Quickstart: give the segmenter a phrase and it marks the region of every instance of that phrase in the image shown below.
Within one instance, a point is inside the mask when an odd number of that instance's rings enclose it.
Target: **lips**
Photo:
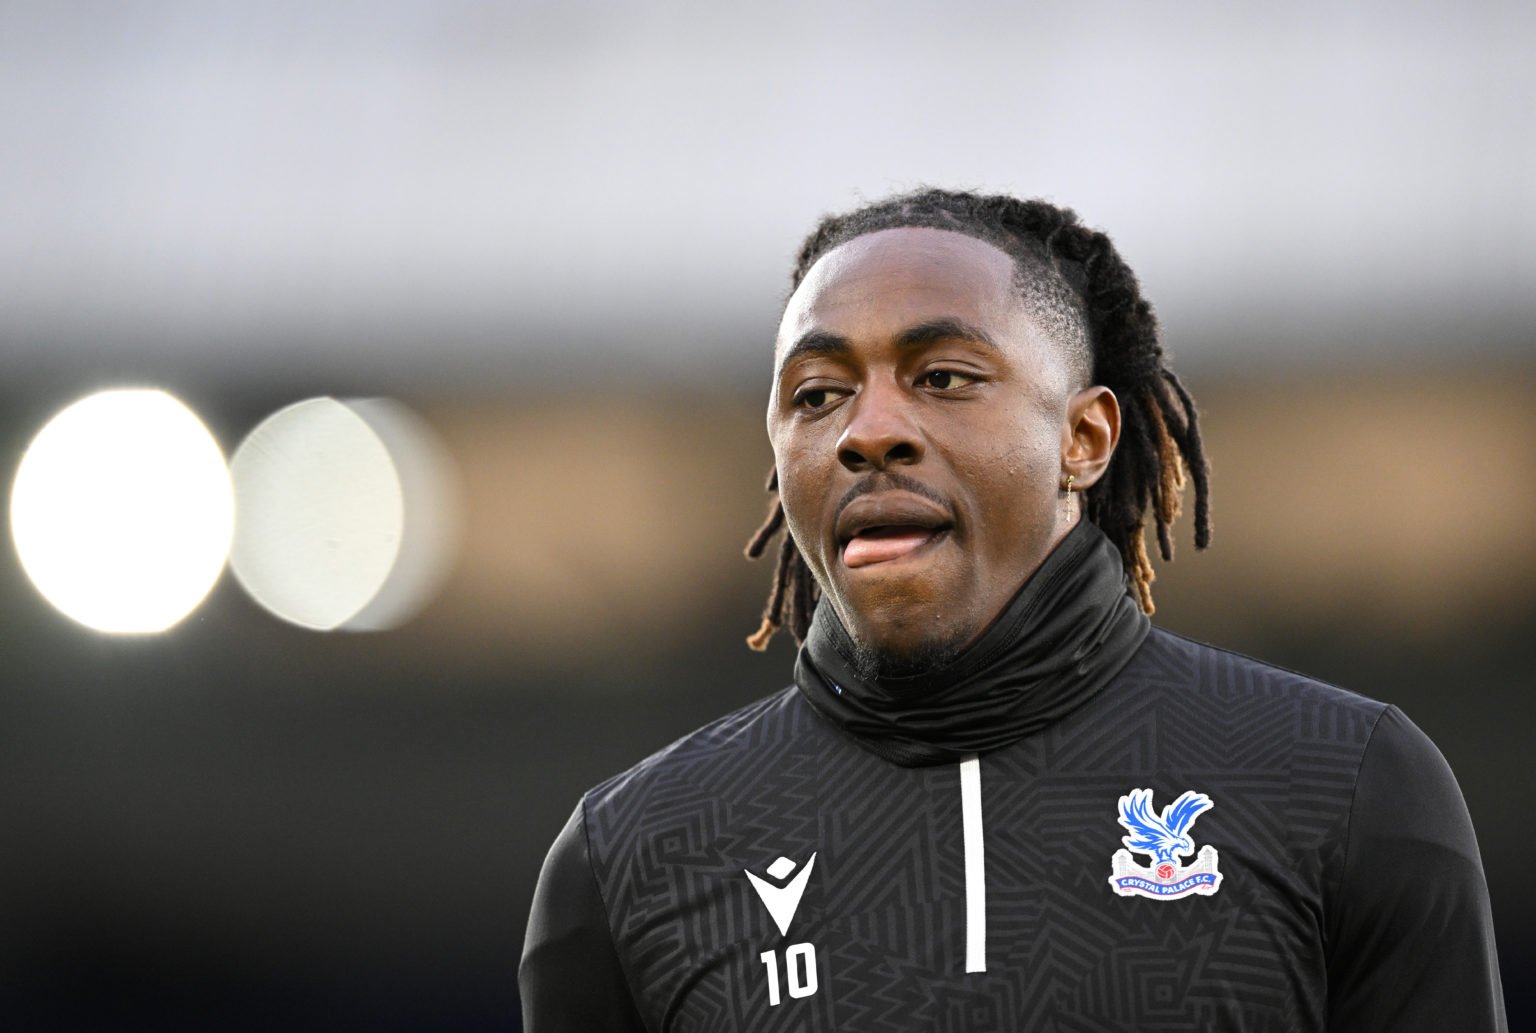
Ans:
[[[943,509],[924,497],[904,491],[891,491],[860,496],[843,509],[836,522],[836,533],[844,566],[857,568],[894,560],[911,553],[944,534],[954,523]]]

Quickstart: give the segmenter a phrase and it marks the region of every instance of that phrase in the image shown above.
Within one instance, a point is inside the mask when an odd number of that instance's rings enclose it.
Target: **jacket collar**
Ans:
[[[1150,621],[1128,594],[1119,551],[1096,525],[1083,519],[1063,538],[985,632],[949,664],[915,676],[865,682],[854,673],[852,640],[827,599],[820,600],[795,665],[795,683],[814,709],[865,748],[900,766],[943,763],[1008,745],[1060,719],[1099,692],[1136,652],[1150,629]]]

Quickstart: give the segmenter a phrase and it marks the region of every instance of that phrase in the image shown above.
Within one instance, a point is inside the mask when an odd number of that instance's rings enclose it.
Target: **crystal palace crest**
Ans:
[[[1188,832],[1198,816],[1213,806],[1213,802],[1201,792],[1186,791],[1158,814],[1153,812],[1152,789],[1135,789],[1119,799],[1119,822],[1129,832],[1122,840],[1124,847],[1113,855],[1109,884],[1117,895],[1142,896],[1158,900],[1215,894],[1221,882],[1216,848],[1208,844],[1200,848],[1193,864],[1185,866],[1180,859],[1196,853],[1194,843]],[[1136,865],[1132,853],[1148,855],[1150,863],[1145,866]]]

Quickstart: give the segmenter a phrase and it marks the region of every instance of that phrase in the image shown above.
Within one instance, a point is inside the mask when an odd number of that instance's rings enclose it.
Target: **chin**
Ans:
[[[857,673],[866,681],[919,675],[952,662],[980,634],[985,622],[978,624],[974,604],[978,587],[968,571],[925,565],[914,570],[890,569],[890,575],[838,585],[839,595],[837,610],[856,650],[852,659]]]
[[[913,648],[896,651],[855,643],[854,654],[851,660],[856,673],[865,681],[869,682],[920,675],[944,666],[953,661],[963,650],[965,643],[963,639],[957,638],[950,640],[930,640],[922,642]]]
[[[860,674],[878,670],[886,678],[921,672],[943,664],[960,652],[979,629],[959,626],[973,616],[971,603],[979,586],[973,568],[948,556],[926,555],[849,570],[841,566],[840,557],[833,557],[831,584],[834,608],[855,645]]]

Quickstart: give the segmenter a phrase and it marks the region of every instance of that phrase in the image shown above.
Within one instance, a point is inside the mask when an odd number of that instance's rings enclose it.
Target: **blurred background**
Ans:
[[[1477,826],[1494,907],[1512,1030],[1533,1025],[1536,894],[1529,880],[1536,473],[1536,12],[1530,4],[782,4],[405,2],[0,2],[0,463],[10,505],[0,585],[0,1026],[17,1030],[517,1029],[516,964],[542,854],[583,791],[709,719],[789,683],[792,646],[747,651],[771,572],[740,553],[763,514],[769,353],[793,252],[819,215],[922,183],[999,190],[1063,202],[1111,233],[1158,308],[1176,365],[1201,406],[1214,475],[1214,547],[1196,555],[1187,538],[1156,584],[1160,623],[1401,705],[1451,760]],[[187,455],[223,455],[234,472],[177,540],[208,532],[212,547],[179,588],[132,517],[166,504],[137,465],[132,419],[92,423],[52,479],[40,473],[44,425],[85,396],[128,387],[194,431]],[[22,542],[49,540],[55,560],[167,590],[168,631],[99,632],[50,604]],[[68,499],[73,518],[29,518],[23,499]],[[81,494],[89,469],[122,473],[117,488]]]

